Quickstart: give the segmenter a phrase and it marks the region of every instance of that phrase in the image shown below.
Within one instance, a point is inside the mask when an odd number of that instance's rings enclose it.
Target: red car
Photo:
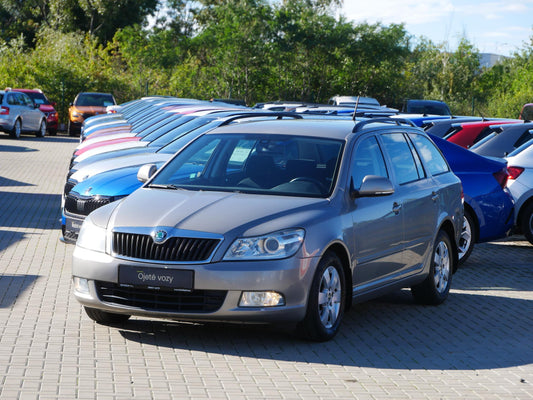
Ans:
[[[48,99],[40,89],[11,89],[14,91],[26,93],[38,106],[39,104],[39,108],[46,116],[46,121],[48,133],[49,135],[54,136],[57,134],[58,126],[58,114],[54,107],[56,106],[56,102],[50,102]]]
[[[468,148],[482,139],[492,132],[492,127],[502,125],[523,122],[519,120],[505,119],[503,120],[494,120],[470,122],[460,123],[452,125],[453,128],[449,134],[443,138],[462,147]]]

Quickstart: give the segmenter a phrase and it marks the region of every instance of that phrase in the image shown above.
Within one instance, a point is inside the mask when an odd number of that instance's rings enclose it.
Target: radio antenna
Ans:
[[[352,119],[353,119],[354,123],[356,120],[356,115],[359,102],[360,96],[358,95],[355,105],[355,107]]]

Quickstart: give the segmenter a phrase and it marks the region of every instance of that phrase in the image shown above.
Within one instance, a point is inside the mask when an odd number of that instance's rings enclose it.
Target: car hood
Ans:
[[[329,209],[329,200],[325,199],[261,195],[226,192],[194,191],[141,188],[128,197],[115,208],[110,220],[110,226],[114,228],[163,227],[170,227],[182,230],[206,232],[223,235],[230,239],[241,236],[254,236],[289,228],[306,228],[306,221],[312,221]],[[105,226],[103,219],[99,224]]]
[[[117,169],[97,174],[77,184],[72,188],[71,192],[75,192],[84,196],[104,196],[117,197],[129,195],[135,190],[142,186],[142,184],[137,178],[137,173],[140,167],[136,165],[131,167]],[[159,169],[163,163],[156,163],[156,165]]]
[[[43,112],[56,112],[56,111],[52,105],[48,104],[41,104],[39,107],[39,109]]]
[[[106,114],[106,107],[96,106],[75,106],[77,105],[73,106],[79,112],[86,114]]]
[[[137,169],[144,164],[155,163],[165,163],[173,154],[157,153],[143,153],[135,155],[122,157],[112,158],[91,163],[82,168],[77,168],[75,173],[70,176],[70,179],[81,182],[94,175],[123,168],[136,166]]]

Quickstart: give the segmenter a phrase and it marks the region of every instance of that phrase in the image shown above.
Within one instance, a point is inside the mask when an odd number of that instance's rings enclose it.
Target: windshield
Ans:
[[[171,189],[180,189],[210,191],[233,191],[237,192],[308,197],[328,197],[334,189],[337,172],[337,165],[342,153],[343,142],[338,140],[284,135],[238,134],[208,135],[201,137],[189,145],[160,171],[149,186]]]
[[[80,94],[77,98],[75,104],[77,106],[100,106],[105,107],[110,106],[116,104],[113,97],[108,94],[87,93],[85,94]]]
[[[515,149],[514,151],[507,155],[507,157],[510,157],[515,156],[523,151],[533,145],[533,139],[531,139]]]
[[[44,94],[36,92],[26,92],[27,95],[32,98],[35,103],[35,104],[40,105],[46,104],[46,105],[50,104],[49,102],[44,95]]]

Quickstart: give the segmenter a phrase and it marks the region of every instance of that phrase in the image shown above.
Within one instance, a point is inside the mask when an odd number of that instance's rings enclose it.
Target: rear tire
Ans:
[[[521,221],[519,221],[521,230],[522,232],[530,243],[533,244],[533,203],[530,203],[524,210],[521,214]]]
[[[411,288],[412,293],[416,301],[421,304],[434,305],[438,305],[445,301],[448,296],[452,280],[453,262],[453,249],[447,233],[441,230],[437,236],[432,252],[430,270],[426,279],[421,283]]]
[[[67,130],[69,136],[72,137],[76,136],[76,134],[73,129],[71,125],[71,123],[69,120]]]
[[[459,265],[463,264],[468,258],[473,250],[476,237],[476,229],[475,222],[473,218],[468,211],[465,210],[464,217],[463,226],[461,236],[459,241],[458,250]]]
[[[299,323],[297,328],[299,335],[307,339],[320,342],[326,341],[331,339],[337,334],[343,317],[346,301],[346,292],[344,271],[340,259],[333,253],[327,252],[319,263],[309,293],[308,304],[305,318]]]
[[[130,315],[124,314],[118,314],[106,312],[101,310],[88,307],[84,307],[86,314],[94,321],[100,324],[109,325],[119,324],[127,321],[130,317]]]
[[[14,124],[12,131],[10,132],[10,136],[16,139],[19,139],[21,135],[22,130],[21,123],[20,119],[17,119]]]

